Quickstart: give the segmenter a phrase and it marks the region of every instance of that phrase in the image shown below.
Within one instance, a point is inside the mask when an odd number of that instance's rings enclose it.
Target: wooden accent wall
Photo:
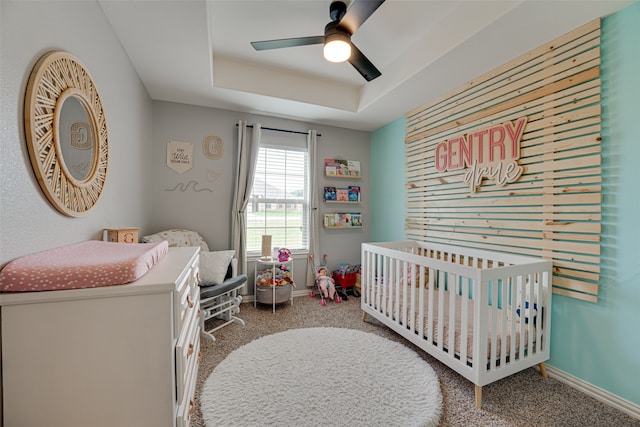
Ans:
[[[596,303],[600,273],[601,209],[602,204],[600,57],[600,20],[595,20],[455,89],[435,101],[410,111],[406,116],[406,238],[414,240],[422,240],[540,257],[552,260],[554,267],[553,288],[556,293]],[[464,181],[465,169],[440,172],[435,169],[435,146],[453,137],[496,124],[514,122],[524,116],[527,120],[521,142],[519,165],[524,169],[518,181],[499,186],[485,181],[473,192]]]

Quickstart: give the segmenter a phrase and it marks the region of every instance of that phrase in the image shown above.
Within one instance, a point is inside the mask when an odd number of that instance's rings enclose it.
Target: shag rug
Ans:
[[[355,426],[438,426],[442,407],[442,398],[438,379],[432,368],[412,350],[401,344],[373,334],[356,330],[339,328],[306,328],[290,330],[262,337],[234,351],[214,369],[203,386],[200,398],[202,415],[207,426]]]

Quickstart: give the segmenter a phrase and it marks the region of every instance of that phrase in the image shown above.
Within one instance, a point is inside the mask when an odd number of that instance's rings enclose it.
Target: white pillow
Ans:
[[[215,251],[209,252],[200,250],[200,267],[199,272],[201,284],[206,286],[211,285],[217,285],[223,282],[228,269],[229,265],[235,254],[235,250]]]

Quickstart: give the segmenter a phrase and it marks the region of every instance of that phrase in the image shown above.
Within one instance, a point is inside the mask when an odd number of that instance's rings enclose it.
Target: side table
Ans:
[[[275,313],[276,304],[288,301],[293,305],[293,287],[291,283],[293,276],[293,260],[290,258],[284,262],[269,258],[271,259],[257,259],[255,267],[254,294],[254,307],[259,303],[272,304],[272,312]],[[267,285],[261,285],[260,282],[267,283]],[[288,277],[291,281],[287,281]]]

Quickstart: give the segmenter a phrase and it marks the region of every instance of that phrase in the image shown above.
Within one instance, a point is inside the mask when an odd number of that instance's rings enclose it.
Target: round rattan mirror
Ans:
[[[35,65],[28,82],[25,100],[25,132],[31,163],[40,186],[48,199],[57,210],[66,215],[76,217],[86,214],[97,202],[103,190],[107,174],[108,158],[108,140],[106,120],[98,90],[89,73],[78,59],[66,52],[54,51],[42,56]]]

